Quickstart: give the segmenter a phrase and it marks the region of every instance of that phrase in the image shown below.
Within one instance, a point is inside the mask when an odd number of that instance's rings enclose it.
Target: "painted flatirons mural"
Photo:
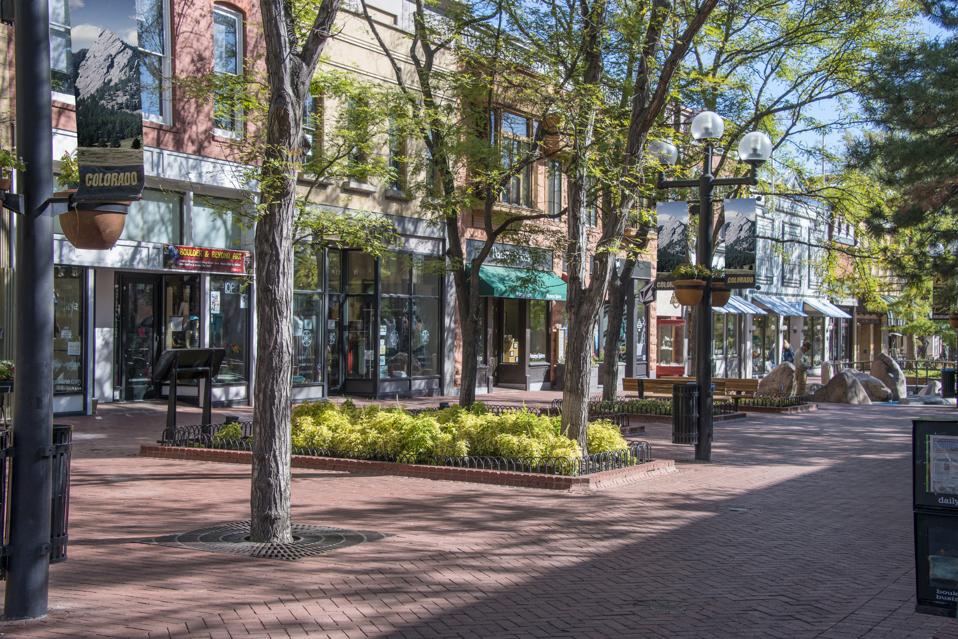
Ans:
[[[679,265],[692,263],[692,244],[689,227],[690,223],[689,206],[687,202],[668,202],[657,204],[657,230],[658,242],[656,288],[662,290],[667,290],[673,288],[671,274]]]
[[[724,224],[720,230],[719,245],[724,245],[724,266],[729,287],[746,289],[755,287],[756,243],[756,222],[757,212],[756,201],[753,197],[743,199],[729,199],[724,201]]]
[[[139,199],[144,186],[143,132],[141,106],[140,56],[138,50],[138,35],[137,4],[134,0],[86,0],[81,3],[71,3],[71,32],[78,140],[77,158],[81,181],[74,199],[80,202],[122,202]]]

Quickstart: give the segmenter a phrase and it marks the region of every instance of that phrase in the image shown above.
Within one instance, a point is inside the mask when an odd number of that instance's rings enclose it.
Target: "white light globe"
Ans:
[[[695,116],[691,123],[691,134],[694,140],[717,139],[721,138],[724,132],[724,120],[717,114],[710,111],[704,111]]]
[[[754,131],[744,135],[739,144],[738,148],[739,160],[747,162],[764,162],[770,159],[773,147],[771,140],[765,133],[758,131]]]
[[[668,142],[659,140],[654,140],[649,143],[648,150],[657,161],[664,165],[670,166],[676,164],[678,157],[678,150],[676,146]]]

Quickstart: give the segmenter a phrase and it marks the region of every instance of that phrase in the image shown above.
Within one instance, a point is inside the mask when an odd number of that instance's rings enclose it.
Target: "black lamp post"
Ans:
[[[738,146],[739,159],[752,165],[750,176],[738,178],[716,178],[713,174],[714,149],[712,141],[722,138],[724,123],[722,118],[713,112],[706,111],[696,115],[691,124],[691,134],[694,140],[704,142],[705,152],[701,176],[695,180],[667,180],[660,174],[657,185],[659,189],[698,187],[700,209],[696,249],[696,262],[710,269],[712,262],[712,229],[713,225],[712,194],[715,186],[753,186],[757,184],[757,167],[770,158],[772,147],[771,141],[763,132],[752,132],[745,135]],[[711,304],[712,282],[710,277],[706,285],[702,299],[697,307],[695,319],[696,341],[696,380],[699,402],[695,459],[702,461],[710,461],[713,430],[712,352],[712,309]],[[678,148],[666,142],[657,141],[650,144],[650,150],[663,165],[674,165],[678,158]]]

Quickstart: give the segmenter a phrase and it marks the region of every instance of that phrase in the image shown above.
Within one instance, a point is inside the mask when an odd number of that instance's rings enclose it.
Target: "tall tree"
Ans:
[[[251,540],[259,542],[291,542],[291,428],[293,233],[296,204],[296,181],[303,155],[303,118],[312,79],[332,30],[339,8],[339,0],[322,0],[306,7],[283,0],[261,0],[262,25],[266,43],[266,104],[265,140],[260,171],[261,209],[255,232],[257,294],[256,299],[258,357],[255,371],[251,506]]]

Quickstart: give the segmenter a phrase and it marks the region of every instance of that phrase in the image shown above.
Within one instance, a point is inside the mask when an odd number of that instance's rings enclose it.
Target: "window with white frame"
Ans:
[[[220,5],[215,5],[213,17],[214,73],[221,76],[220,86],[214,99],[214,125],[218,133],[233,136],[241,136],[243,128],[242,110],[237,102],[237,92],[230,88],[229,81],[237,79],[243,72],[243,16],[238,12]]]
[[[390,173],[388,186],[390,190],[398,192],[405,191],[407,181],[406,170],[406,142],[399,127],[393,121],[390,125],[388,136],[389,140],[388,157]]]
[[[303,131],[307,146],[304,158],[307,162],[321,156],[324,131],[324,101],[322,95],[308,95],[304,107]]]
[[[551,215],[559,215],[562,209],[562,171],[560,162],[554,160],[549,162],[548,171],[547,205],[548,207],[547,212]]]
[[[171,75],[171,68],[169,30],[169,0],[137,0],[137,12],[140,61],[141,101],[142,113],[149,119],[170,123],[171,97],[169,82]]]
[[[72,96],[74,92],[71,35],[71,28],[69,0],[50,0],[49,6],[51,75],[51,85],[54,92],[66,94]]]

